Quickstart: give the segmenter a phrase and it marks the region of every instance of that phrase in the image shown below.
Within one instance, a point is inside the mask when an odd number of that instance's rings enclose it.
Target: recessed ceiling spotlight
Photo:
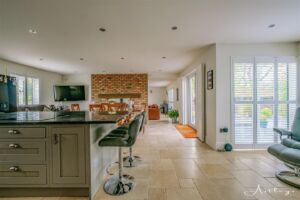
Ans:
[[[269,28],[273,28],[277,25],[274,24],[271,24],[267,27]]]
[[[100,26],[99,31],[104,32],[106,31],[106,29],[102,27],[101,28]]]
[[[165,55],[164,57],[163,55],[162,59],[166,59]]]
[[[173,30],[177,30],[179,28],[176,26],[172,26],[171,29]]]
[[[43,58],[39,58],[40,62],[41,61],[45,60]]]
[[[37,34],[37,31],[33,29],[29,29],[29,33],[33,34]]]
[[[85,60],[83,59],[85,58],[80,58],[81,61]]]

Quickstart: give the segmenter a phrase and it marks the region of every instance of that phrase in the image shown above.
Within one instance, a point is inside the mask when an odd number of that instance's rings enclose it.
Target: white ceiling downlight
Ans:
[[[268,28],[273,28],[277,25],[275,24],[272,24],[268,25]]]
[[[28,32],[31,34],[37,34],[37,30],[33,29],[29,29]]]
[[[102,27],[101,28],[100,26],[99,31],[104,32],[106,32],[106,29]]]
[[[172,26],[171,29],[173,30],[177,30],[179,28],[176,26]]]

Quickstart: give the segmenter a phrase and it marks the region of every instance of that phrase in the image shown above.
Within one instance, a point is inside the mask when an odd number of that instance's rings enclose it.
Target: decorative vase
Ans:
[[[177,123],[177,118],[172,118],[172,123]]]
[[[268,124],[268,121],[264,120],[260,121],[260,127],[263,128],[267,128]]]
[[[225,151],[230,152],[228,151],[232,151],[232,145],[228,143],[227,144],[226,143],[224,147]]]

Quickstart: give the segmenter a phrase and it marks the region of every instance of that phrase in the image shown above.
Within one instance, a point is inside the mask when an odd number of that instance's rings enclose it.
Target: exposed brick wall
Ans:
[[[118,93],[122,94],[127,93],[140,93],[142,98],[134,99],[133,98],[135,106],[136,105],[140,105],[144,103],[148,105],[148,75],[146,74],[92,74],[91,77],[91,81],[92,99],[95,103],[99,101],[98,95],[101,94],[109,94]]]

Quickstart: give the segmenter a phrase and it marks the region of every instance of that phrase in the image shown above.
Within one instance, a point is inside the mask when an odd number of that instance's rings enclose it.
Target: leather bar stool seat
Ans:
[[[115,175],[110,178],[105,182],[104,187],[104,191],[109,194],[112,195],[122,195],[127,193],[133,189],[135,184],[134,179],[135,178],[129,175],[124,175],[122,171],[123,165],[122,151],[122,147],[131,147],[135,142],[142,123],[142,115],[138,115],[129,125],[128,131],[121,131],[116,129],[114,130],[109,134],[101,140],[99,142],[99,146],[102,147],[118,147],[119,149],[119,171],[118,175]],[[117,132],[119,134],[116,136]]]

